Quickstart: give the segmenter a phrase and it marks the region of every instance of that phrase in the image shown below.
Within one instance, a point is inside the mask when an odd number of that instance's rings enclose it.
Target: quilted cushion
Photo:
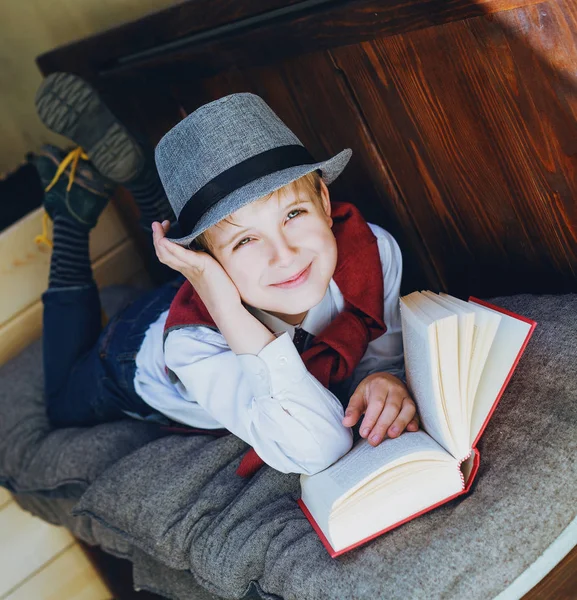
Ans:
[[[130,420],[96,426],[91,428],[72,428],[51,430],[46,414],[43,396],[42,349],[38,340],[17,357],[0,368],[0,484],[16,492],[39,493],[49,496],[72,497],[77,498],[98,475],[125,455],[159,437],[161,433],[158,427]],[[110,316],[138,293],[122,285],[103,291],[103,305]]]
[[[268,596],[303,600],[323,598],[382,597],[384,589],[388,599],[442,597],[446,599],[482,599],[495,596],[531,565],[575,517],[577,489],[576,437],[577,415],[576,347],[577,331],[577,296],[518,296],[491,299],[494,303],[539,321],[538,327],[480,443],[481,467],[471,493],[336,559],[331,559],[297,506],[299,491],[298,476],[281,474],[265,466],[250,480],[239,479],[234,472],[247,445],[232,436],[219,439],[171,436],[147,444],[107,469],[87,490],[74,511],[112,529],[156,560],[176,570],[188,570],[208,589],[227,598],[241,598],[252,582]],[[175,598],[186,598],[165,579],[163,594]]]

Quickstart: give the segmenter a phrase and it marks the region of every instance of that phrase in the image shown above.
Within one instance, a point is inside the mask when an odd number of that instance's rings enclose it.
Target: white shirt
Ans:
[[[325,469],[349,450],[352,444],[352,431],[342,425],[344,410],[338,399],[309,373],[292,342],[295,328],[276,317],[256,309],[249,310],[278,336],[257,355],[235,355],[221,333],[205,326],[186,327],[169,332],[163,347],[163,333],[168,311],[164,312],[149,328],[136,358],[135,390],[145,402],[173,420],[190,426],[208,429],[226,428],[252,446],[265,462],[279,471],[312,474]],[[387,327],[386,333],[371,342],[347,386],[349,398],[362,378],[375,371],[386,371],[402,378],[404,373],[399,303],[399,294],[402,270],[402,259],[399,247],[391,235],[380,227],[369,224],[377,239],[384,283],[384,320]],[[320,333],[344,308],[344,298],[332,279],[323,300],[308,312],[301,327],[313,335]],[[176,384],[169,381],[165,365],[179,378]]]

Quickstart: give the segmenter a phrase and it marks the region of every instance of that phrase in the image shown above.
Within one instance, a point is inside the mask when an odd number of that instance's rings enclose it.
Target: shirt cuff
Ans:
[[[302,380],[308,372],[288,333],[284,333],[264,347],[258,355],[243,354],[238,356],[242,368],[256,397],[265,396],[272,396]]]

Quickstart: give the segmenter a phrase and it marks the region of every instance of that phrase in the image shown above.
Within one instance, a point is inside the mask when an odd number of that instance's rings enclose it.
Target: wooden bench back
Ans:
[[[172,125],[204,103],[233,92],[250,91],[262,96],[319,160],[351,146],[354,159],[332,188],[334,198],[355,202],[368,219],[385,227],[400,241],[405,263],[404,291],[428,288],[462,296],[522,293],[556,293],[577,289],[577,74],[577,10],[572,0],[552,0],[540,3],[516,0],[436,2],[391,0],[346,2],[314,0],[299,1],[194,0],[45,54],[37,60],[44,75],[58,70],[78,73],[93,83],[121,119],[156,142]]]

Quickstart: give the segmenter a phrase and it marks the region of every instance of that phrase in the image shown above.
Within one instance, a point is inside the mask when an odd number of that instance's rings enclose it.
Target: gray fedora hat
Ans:
[[[313,171],[320,170],[325,183],[329,184],[337,178],[350,159],[352,152],[349,148],[326,161],[315,161],[300,141],[260,97],[249,93],[239,93],[227,96],[202,106],[182,120],[161,139],[155,150],[156,165],[168,199],[178,220],[183,237],[168,239],[186,247],[199,235],[240,208],[271,193]]]

